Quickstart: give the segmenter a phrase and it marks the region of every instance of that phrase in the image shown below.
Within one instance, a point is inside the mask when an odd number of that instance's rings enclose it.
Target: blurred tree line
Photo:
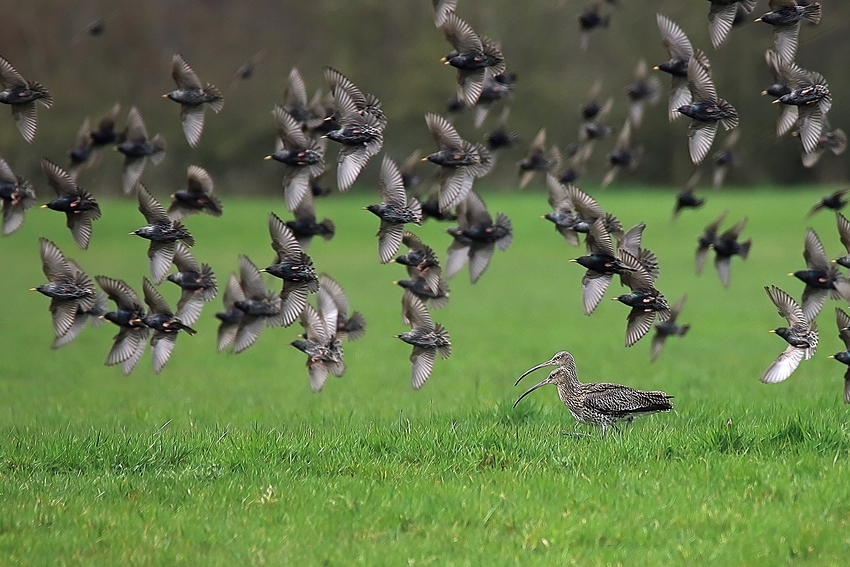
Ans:
[[[148,165],[142,181],[156,192],[170,192],[182,185],[186,166],[195,163],[209,170],[222,192],[253,194],[280,192],[280,167],[261,158],[273,151],[276,131],[269,111],[282,100],[290,68],[298,66],[311,92],[324,87],[322,66],[338,68],[365,91],[380,97],[389,120],[384,149],[399,161],[417,147],[430,152],[434,146],[422,116],[429,111],[444,112],[447,99],[454,94],[455,72],[438,61],[452,48],[434,26],[430,0],[199,0],[87,1],[31,0],[24,3],[0,2],[0,53],[24,75],[45,85],[56,99],[52,110],[39,109],[39,131],[34,144],[25,144],[9,116],[0,116],[0,153],[16,171],[30,178],[41,192],[47,190],[38,163],[43,155],[63,165],[81,122],[88,115],[95,123],[117,100],[122,103],[121,128],[132,104],[140,108],[150,134],[163,133],[168,143],[168,155],[159,167]],[[619,130],[629,110],[624,90],[642,56],[651,66],[667,59],[656,24],[656,12],[664,13],[680,25],[695,45],[709,54],[719,95],[735,104],[741,117],[741,164],[726,181],[733,184],[845,182],[850,172],[850,152],[837,158],[829,153],[813,171],[802,168],[797,139],[774,137],[777,109],[759,92],[773,82],[762,55],[773,44],[771,27],[751,21],[767,10],[767,0],[761,0],[747,23],[734,29],[719,51],[712,50],[708,37],[708,1],[620,0],[615,7],[604,3],[602,10],[612,15],[609,28],[592,32],[588,52],[580,52],[577,16],[588,0],[459,0],[458,12],[477,32],[500,40],[510,71],[518,73],[509,126],[520,134],[521,144],[501,155],[487,184],[509,187],[517,185],[516,164],[539,128],[547,127],[548,141],[562,148],[577,138],[580,107],[597,76],[604,80],[603,93],[616,97],[609,123]],[[828,79],[835,103],[829,116],[832,125],[850,131],[850,112],[844,102],[850,83],[850,1],[822,0],[824,17],[820,26],[803,25],[797,60],[803,67],[821,72]],[[688,158],[686,138],[687,118],[668,124],[665,101],[670,77],[663,75],[664,100],[648,111],[632,140],[647,150],[637,171],[619,176],[619,185],[679,185],[696,170]],[[180,126],[177,105],[160,97],[174,88],[170,75],[172,53],[181,52],[203,81],[217,85],[225,95],[225,109],[219,116],[207,111],[205,131],[197,149],[188,147]],[[107,152],[99,169],[81,173],[80,183],[99,192],[120,192],[120,156]],[[471,112],[453,119],[463,136],[477,142],[495,122],[502,106],[498,104],[481,130],[473,129]],[[604,154],[613,148],[614,137],[597,144],[595,158],[580,185],[595,185],[601,177]],[[236,69],[258,51],[263,53],[250,80],[234,80]],[[361,175],[361,185],[376,182],[378,159]],[[97,19],[104,23],[103,34],[93,37],[85,28]],[[331,142],[328,161],[334,161],[337,149]]]

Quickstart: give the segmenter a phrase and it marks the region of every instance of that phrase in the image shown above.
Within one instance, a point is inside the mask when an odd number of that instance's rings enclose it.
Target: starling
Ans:
[[[298,69],[293,67],[289,73],[288,86],[284,93],[284,101],[283,110],[293,118],[300,130],[314,130],[320,127],[326,116],[323,107],[319,113],[317,106],[321,96],[309,103],[305,83]],[[276,111],[275,116],[278,123],[278,131],[281,132],[281,126],[277,118]]]
[[[0,234],[7,236],[18,230],[22,225],[25,219],[25,212],[36,203],[36,194],[30,182],[14,173],[4,159],[0,158],[0,204],[2,204],[2,228]]]
[[[434,22],[437,29],[440,29],[445,22],[448,15],[455,12],[458,0],[432,0],[434,12]]]
[[[775,47],[785,61],[793,61],[796,55],[800,25],[801,20],[805,20],[813,24],[819,24],[822,16],[821,6],[818,1],[807,5],[800,5],[794,0],[770,0],[769,5],[771,11],[756,19],[755,22],[762,22],[773,26]]]
[[[691,325],[680,325],[676,324],[676,320],[681,312],[687,297],[685,294],[671,309],[669,320],[655,324],[655,334],[652,340],[651,351],[651,362],[655,361],[659,355],[668,337],[673,336],[683,337],[688,331]]]
[[[800,307],[792,297],[782,290],[774,286],[769,287],[765,286],[765,290],[771,300],[778,309],[779,315],[786,319],[789,326],[770,330],[771,333],[775,333],[784,339],[789,345],[767,369],[760,379],[764,383],[775,383],[783,381],[789,377],[799,365],[801,361],[810,359],[816,351],[818,340],[818,334],[815,323],[807,318]]]
[[[335,316],[337,312],[334,310],[330,313],[319,313],[311,305],[306,304],[300,316],[300,322],[305,331],[301,338],[291,342],[292,346],[308,355],[306,364],[309,373],[311,389],[315,392],[321,391],[328,375],[342,376],[345,370],[341,343],[336,335],[337,322]]]
[[[770,95],[776,99],[791,92],[791,88],[788,86],[791,82],[791,71],[793,67],[793,61],[785,62],[778,52],[772,49],[768,49],[765,53],[765,60],[774,77],[774,83],[761,92],[762,96]],[[796,106],[792,105],[781,105],[780,114],[777,124],[776,133],[778,137],[780,137],[791,131],[797,123],[798,117],[798,110]]]
[[[630,229],[623,235],[619,243],[619,256],[623,264],[627,269],[618,271],[622,284],[632,289],[645,289],[638,280],[642,278],[642,273],[635,273],[632,263],[633,259],[642,268],[641,272],[645,272],[653,283],[659,275],[659,268],[657,258],[653,252],[642,247],[642,234],[646,224],[641,222]]]
[[[708,16],[709,22],[709,32],[712,45],[716,50],[724,42],[741,10],[747,15],[752,12],[755,7],[757,0],[709,0],[711,4]]]
[[[473,180],[487,174],[490,170],[493,162],[489,151],[481,144],[472,144],[462,139],[452,125],[444,118],[436,114],[430,113],[425,116],[426,123],[440,150],[429,155],[424,159],[440,166],[439,182],[440,186],[439,201],[440,211],[444,212],[462,202],[470,192]]]
[[[175,53],[172,59],[172,77],[178,88],[162,96],[180,104],[181,108],[180,116],[185,137],[191,148],[195,147],[199,142],[204,126],[205,104],[209,106],[217,114],[223,109],[224,103],[223,97],[217,88],[211,84],[202,85],[197,75],[179,53]]]
[[[318,289],[318,279],[311,258],[304,253],[293,233],[279,217],[273,213],[269,213],[268,221],[272,247],[276,254],[273,264],[261,270],[283,280],[283,286],[280,296],[282,301],[281,314],[283,326],[289,326],[300,316],[307,302],[308,293],[315,293]]]
[[[473,107],[480,97],[485,79],[488,75],[492,78],[505,72],[505,64],[504,57],[498,44],[485,37],[479,37],[470,26],[453,12],[449,12],[439,27],[454,50],[440,60],[447,65],[451,65],[457,69],[457,98],[469,107]]]
[[[665,298],[654,286],[655,277],[646,270],[639,260],[626,251],[621,249],[620,260],[630,270],[626,272],[621,272],[621,279],[628,282],[631,292],[620,296],[614,299],[632,308],[627,318],[627,323],[625,343],[626,347],[632,346],[645,335],[652,328],[656,313],[663,322],[670,318],[670,311]]]
[[[613,275],[632,270],[631,266],[623,263],[619,258],[619,253],[615,250],[613,242],[609,233],[605,228],[601,218],[597,218],[591,227],[587,237],[587,255],[570,260],[587,269],[582,279],[582,300],[585,315],[591,315],[597,307],[611,282]]]
[[[518,163],[520,178],[520,188],[525,188],[539,170],[547,174],[552,173],[560,169],[561,159],[561,154],[557,147],[553,145],[547,152],[545,149],[546,129],[542,127],[535,137],[524,159]]]
[[[715,268],[724,287],[728,288],[730,280],[730,275],[731,257],[738,254],[743,260],[747,259],[751,246],[751,238],[744,242],[738,242],[738,239],[747,222],[746,216],[742,220],[716,238],[712,246],[715,252]]]
[[[688,132],[690,157],[695,165],[701,163],[710,149],[716,135],[718,122],[728,131],[738,126],[738,117],[736,109],[724,99],[718,97],[710,73],[710,63],[702,51],[696,50],[688,65],[688,85],[692,95],[693,103],[679,107],[678,111],[692,119]]]
[[[426,245],[415,235],[409,232],[405,231],[403,235],[402,242],[408,249],[407,253],[396,257],[395,262],[407,266],[408,274],[411,279],[423,278],[431,289],[438,289],[440,279],[442,272],[438,257],[430,247]]]
[[[431,191],[426,201],[421,202],[422,210],[423,222],[428,219],[431,218],[439,222],[453,222],[457,220],[457,216],[450,208],[444,211],[440,210],[439,199],[439,186],[436,191]]]
[[[507,130],[507,122],[510,112],[510,107],[505,107],[500,117],[496,128],[490,132],[485,136],[489,149],[493,151],[505,148],[509,148],[516,144],[519,138],[516,132]]]
[[[817,164],[824,152],[829,151],[836,155],[842,155],[846,149],[848,141],[846,133],[842,129],[838,128],[831,130],[828,121],[824,120],[823,130],[813,151],[809,153],[803,151],[802,160],[804,167],[811,168]]]
[[[575,206],[573,202],[569,197],[567,188],[553,175],[547,174],[546,178],[548,193],[548,203],[553,210],[541,217],[553,223],[555,228],[564,238],[567,243],[572,246],[578,246],[579,242],[578,233],[572,228],[576,221]]]
[[[293,212],[310,188],[310,178],[320,176],[325,169],[324,152],[324,145],[318,141],[306,137],[300,125],[294,117],[282,107],[278,106],[273,111],[278,133],[278,140],[276,150],[273,154],[266,156],[265,160],[274,160],[284,164],[286,168],[282,183],[284,187],[287,209]]]
[[[594,0],[585,7],[578,17],[579,28],[581,36],[581,51],[586,51],[589,44],[589,36],[590,32],[596,29],[607,28],[610,22],[610,15],[602,16],[599,12],[601,0]]]
[[[139,210],[144,216],[148,224],[130,233],[150,241],[148,256],[150,260],[150,272],[155,283],[160,283],[163,279],[171,266],[177,247],[177,241],[181,241],[188,247],[194,246],[194,238],[179,220],[171,220],[163,207],[146,189],[143,185],[139,184],[137,193],[139,204]]]
[[[178,191],[171,195],[172,201],[167,212],[170,220],[179,221],[186,217],[203,211],[212,216],[218,217],[222,215],[222,205],[220,199],[213,194],[214,183],[211,177],[206,170],[198,166],[190,165],[187,169],[187,189]]]
[[[382,162],[380,181],[380,188],[382,199],[382,203],[369,205],[364,208],[380,218],[381,222],[377,235],[379,239],[379,259],[382,264],[389,262],[396,254],[401,244],[404,231],[404,225],[409,222],[421,226],[422,219],[421,206],[417,199],[412,197],[408,200],[400,171],[393,160],[385,155]]]
[[[255,75],[257,66],[263,58],[265,54],[265,50],[260,50],[244,62],[237,68],[230,86],[231,90],[237,86],[238,82],[250,79]]]
[[[850,187],[840,189],[827,196],[823,197],[818,203],[813,206],[806,216],[806,218],[810,218],[825,208],[835,211],[839,211],[845,207],[848,201],[844,198],[850,191]]]
[[[714,166],[713,173],[713,186],[716,190],[721,187],[724,181],[729,168],[734,166],[737,162],[738,154],[736,147],[740,135],[740,131],[736,129],[729,134],[724,141],[722,148],[714,154],[712,158]]]
[[[615,149],[607,155],[607,170],[600,187],[605,188],[615,179],[618,172],[622,169],[632,170],[636,168],[643,153],[643,147],[632,148],[630,140],[632,128],[631,122],[627,119],[624,125],[618,136]]]
[[[448,358],[451,354],[451,344],[449,335],[445,328],[439,324],[435,325],[424,303],[412,293],[406,291],[403,298],[403,307],[406,319],[410,321],[411,330],[397,335],[399,339],[413,346],[413,350],[410,359],[412,365],[411,376],[413,389],[419,390],[431,375],[437,354],[444,359]]]
[[[86,117],[76,135],[74,146],[67,152],[70,162],[67,170],[69,174],[73,179],[77,178],[79,168],[85,164],[90,158],[92,151],[92,141],[90,135],[90,129],[89,118]]]
[[[559,214],[554,221],[559,230],[571,244],[578,245],[578,235],[573,236],[570,232],[587,234],[596,220],[601,219],[604,227],[610,234],[619,238],[623,236],[622,226],[617,218],[610,214],[603,211],[596,200],[573,185],[568,185],[565,189],[568,201],[563,202],[565,207],[572,207],[573,214]],[[555,179],[549,182],[550,191]],[[550,205],[554,206],[550,197]]]
[[[245,297],[238,279],[235,275],[231,273],[225,288],[223,301],[224,305],[224,311],[215,313],[216,317],[220,322],[217,332],[217,351],[220,353],[229,348],[233,343],[236,337],[243,315],[243,311],[237,308],[234,304],[238,301],[245,302]]]
[[[335,236],[335,225],[331,219],[325,218],[321,222],[317,222],[314,197],[311,191],[307,191],[292,212],[296,220],[286,221],[286,225],[292,232],[302,250],[306,251],[312,241],[313,236],[321,236],[323,240],[329,241]]]
[[[57,194],[57,198],[42,206],[42,208],[47,208],[65,213],[67,218],[66,226],[71,230],[74,240],[81,249],[87,249],[89,244],[92,232],[92,221],[100,218],[101,212],[98,204],[91,194],[79,187],[70,175],[57,165],[42,157],[41,166],[43,171],[47,177],[48,183]]]
[[[341,92],[344,92],[352,102],[357,113],[361,115],[370,115],[382,129],[386,127],[387,121],[386,117],[381,108],[381,101],[372,94],[364,93],[352,82],[340,72],[330,67],[324,67],[324,76],[329,87],[332,99],[335,101]]]
[[[446,281],[438,278],[438,283],[436,288],[432,287],[424,276],[411,279],[394,281],[393,283],[412,293],[425,303],[434,309],[440,309],[449,303],[450,290]],[[403,324],[410,324],[404,313],[403,309]]]
[[[828,357],[836,360],[848,366],[844,376],[844,404],[850,404],[850,318],[841,308],[836,308],[836,321],[839,331],[839,337],[844,344],[845,350],[834,355]]]
[[[675,221],[678,217],[682,209],[689,208],[698,209],[705,203],[705,199],[697,197],[694,192],[699,182],[700,176],[697,170],[691,177],[681,192],[676,197],[676,203],[674,207],[672,220]]]
[[[697,275],[700,275],[704,267],[708,252],[714,245],[718,238],[720,227],[725,219],[727,211],[724,211],[720,216],[704,228],[703,234],[697,238],[698,245],[695,256],[695,271]]]
[[[827,82],[822,75],[816,72],[804,70],[794,63],[790,63],[788,69],[788,84],[789,92],[780,96],[772,102],[798,107],[798,114],[799,134],[806,154],[815,151],[822,134],[825,118],[832,105],[832,99]]]
[[[107,114],[103,116],[98,124],[97,129],[89,131],[89,135],[92,145],[92,149],[96,150],[108,145],[119,143],[122,139],[122,135],[115,131],[115,123],[121,108],[120,104],[116,102]]]
[[[848,221],[846,217],[836,210],[836,222],[840,240],[848,254],[833,261],[833,262],[850,269],[850,221]]]
[[[510,98],[514,89],[517,76],[515,73],[503,73],[493,76],[489,71],[486,72],[480,96],[474,107],[474,124],[475,128],[480,128],[486,119],[490,109],[496,102]]]
[[[498,213],[494,222],[483,201],[474,191],[470,191],[465,201],[458,208],[458,227],[447,229],[447,233],[453,236],[454,240],[447,250],[446,271],[446,278],[449,279],[459,272],[468,261],[470,280],[474,285],[488,267],[496,247],[505,252],[513,241],[513,231],[511,221],[504,213]]]
[[[160,134],[155,135],[153,139],[148,140],[148,134],[140,113],[134,105],[129,111],[126,129],[121,142],[116,145],[116,150],[125,155],[122,173],[122,183],[124,194],[128,195],[132,193],[136,187],[143,172],[148,156],[156,166],[164,159],[166,147],[165,141]]]
[[[183,331],[191,335],[195,335],[196,331],[184,323],[172,313],[168,305],[153,285],[147,278],[143,276],[143,289],[144,299],[149,309],[149,313],[141,318],[145,325],[152,330],[151,345],[154,371],[157,375],[168,361],[173,350],[178,332]]]
[[[167,280],[179,286],[182,292],[177,304],[177,317],[187,325],[194,325],[199,318],[204,303],[211,301],[215,298],[218,289],[215,275],[211,267],[207,264],[199,264],[188,249],[184,245],[178,243],[173,259],[178,271],[167,276]]]
[[[349,316],[349,301],[342,287],[332,278],[326,274],[320,274],[319,279],[319,290],[317,294],[317,301],[323,313],[331,313],[332,310],[336,310],[336,336],[341,340],[356,341],[363,337],[366,331],[366,322],[364,317],[359,311],[354,311]]]
[[[406,190],[413,191],[414,196],[418,194],[415,191],[422,182],[422,179],[416,175],[416,169],[421,163],[421,150],[417,149],[408,155],[399,167],[399,171],[401,175],[403,185]]]
[[[837,265],[830,263],[822,243],[813,229],[807,228],[803,256],[806,263],[807,269],[789,273],[788,276],[795,276],[806,284],[802,297],[802,310],[807,320],[813,321],[820,312],[829,295],[836,300],[850,301],[850,282],[842,276]]]
[[[35,101],[39,102],[47,108],[51,108],[53,100],[49,92],[39,82],[25,80],[8,61],[0,56],[0,84],[3,88],[0,92],[0,102],[11,106],[12,115],[19,131],[28,144],[33,142],[37,131],[37,115]]]
[[[223,330],[225,323],[238,326],[233,341],[233,352],[238,354],[254,344],[265,326],[276,327],[283,325],[282,306],[282,301],[277,292],[266,289],[260,272],[247,256],[239,256],[239,262],[240,274],[239,287],[229,286],[234,307],[243,313],[240,317],[230,311],[233,309],[226,304],[228,320],[217,314],[222,323],[219,329],[219,338],[223,332],[228,332]]]
[[[644,106],[647,102],[654,107],[659,101],[661,96],[661,84],[659,79],[654,76],[649,76],[648,67],[645,59],[641,58],[637,65],[632,83],[627,86],[625,90],[630,102],[629,120],[635,128],[641,126],[644,110]]]
[[[678,25],[662,14],[657,14],[657,22],[662,38],[662,44],[668,52],[670,59],[653,68],[668,73],[672,78],[668,111],[669,121],[674,121],[681,115],[677,109],[692,102],[692,97],[687,84],[687,73],[688,63],[693,54],[693,49],[690,41]]]
[[[327,133],[326,137],[343,145],[337,157],[337,182],[339,191],[347,191],[353,184],[369,160],[380,151],[383,145],[383,131],[386,125],[386,120],[380,110],[380,103],[369,94],[370,99],[365,99],[368,106],[358,107],[348,93],[349,89],[338,87],[333,93],[339,129]],[[370,100],[374,100],[380,115],[370,110],[373,106],[368,104]],[[326,69],[326,76],[336,77],[336,72],[331,69]],[[346,80],[342,85],[349,84]]]
[[[109,299],[115,302],[117,310],[108,312],[103,317],[119,327],[119,332],[113,339],[113,344],[107,356],[105,365],[110,366],[122,364],[122,375],[128,375],[132,372],[144,353],[150,330],[143,322],[146,312],[145,308],[135,291],[122,280],[103,276],[95,276],[95,280],[107,295]]]
[[[52,299],[49,308],[52,315],[54,332],[56,337],[63,337],[73,327],[78,313],[92,310],[99,301],[93,282],[88,276],[75,262],[68,260],[54,243],[44,238],[39,238],[39,245],[43,271],[48,280],[47,284],[42,284],[33,289]]]

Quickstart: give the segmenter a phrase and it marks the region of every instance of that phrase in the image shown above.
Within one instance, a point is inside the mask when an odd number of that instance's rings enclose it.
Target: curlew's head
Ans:
[[[568,351],[561,351],[554,355],[550,360],[535,366],[523,373],[516,381],[515,386],[527,375],[539,369],[549,366],[557,366],[557,368],[548,375],[548,377],[532,387],[520,396],[515,402],[513,407],[516,407],[520,400],[532,392],[541,387],[550,384],[557,384],[565,381],[568,368],[572,368],[574,374],[574,358]]]

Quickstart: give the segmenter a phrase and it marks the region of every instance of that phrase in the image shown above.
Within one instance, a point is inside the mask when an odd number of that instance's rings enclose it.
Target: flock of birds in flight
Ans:
[[[295,218],[287,221],[270,212],[267,224],[275,259],[263,269],[243,254],[227,282],[217,339],[218,350],[239,353],[253,345],[265,327],[289,326],[299,321],[305,332],[291,345],[306,354],[311,388],[321,390],[329,373],[340,377],[345,370],[342,342],[360,339],[367,327],[362,313],[351,311],[344,290],[330,275],[318,274],[307,251],[314,235],[330,241],[336,229],[331,219],[316,220],[315,198],[327,194],[317,181],[327,169],[328,140],[338,144],[336,182],[339,192],[349,190],[369,161],[381,152],[387,119],[376,96],[364,92],[338,70],[324,68],[328,92],[308,101],[306,85],[297,69],[291,71],[284,102],[271,112],[278,135],[276,150],[265,158],[282,164],[285,205]],[[175,193],[167,209],[140,183],[148,159],[156,165],[165,157],[166,141],[158,134],[150,138],[138,108],[131,107],[123,132],[116,127],[121,107],[117,103],[93,130],[85,119],[65,169],[43,157],[41,167],[57,198],[41,206],[64,213],[75,243],[85,251],[101,213],[96,199],[76,182],[82,168],[96,162],[102,148],[113,147],[124,156],[123,193],[135,196],[146,224],[130,233],[149,241],[150,278],[142,279],[143,300],[124,280],[106,276],[92,278],[49,239],[39,238],[43,271],[49,282],[34,288],[51,299],[55,349],[71,343],[90,322],[109,321],[120,327],[105,362],[132,373],[150,342],[155,373],[166,365],[180,333],[191,334],[205,304],[217,297],[217,280],[209,264],[197,262],[190,250],[195,242],[183,219],[196,213],[223,214],[211,177],[201,166],[188,166],[186,189]],[[423,158],[416,152],[400,166],[385,153],[380,164],[380,203],[366,207],[379,218],[378,257],[382,265],[394,261],[407,267],[408,279],[396,282],[402,289],[402,319],[411,329],[396,336],[413,347],[410,355],[412,387],[420,389],[432,372],[437,357],[449,358],[452,346],[447,329],[432,320],[431,312],[448,304],[448,280],[468,265],[472,284],[486,272],[496,249],[505,251],[512,242],[511,220],[502,212],[493,217],[472,184],[491,171],[496,153],[517,143],[517,135],[507,129],[508,105],[483,144],[464,140],[447,117],[429,112],[424,118],[438,149]],[[656,254],[642,246],[643,222],[625,231],[619,220],[574,184],[583,172],[596,142],[614,132],[605,122],[614,98],[601,102],[598,82],[583,107],[579,137],[563,154],[557,147],[546,148],[544,129],[539,132],[519,167],[520,187],[545,174],[552,211],[545,215],[570,246],[579,246],[583,234],[588,254],[572,259],[586,270],[582,279],[583,313],[592,315],[616,275],[630,291],[615,298],[629,308],[624,344],[632,346],[655,326],[650,358],[655,361],[668,337],[686,335],[689,326],[676,323],[687,299],[683,297],[672,307],[654,285],[660,271]],[[794,62],[802,22],[820,23],[822,9],[818,1],[770,0],[770,11],[757,20],[773,26],[775,42],[764,57],[777,82],[765,90],[782,109],[776,135],[792,132],[799,137],[805,167],[813,167],[824,151],[844,152],[847,136],[827,123],[831,102],[827,81],[819,73],[802,69]],[[677,23],[658,13],[657,24],[669,59],[654,68],[671,76],[668,119],[691,118],[687,136],[690,158],[696,166],[708,156],[719,128],[734,130],[739,123],[736,108],[717,94],[707,53],[694,47]],[[806,284],[800,304],[778,287],[764,288],[788,326],[774,330],[789,344],[761,377],[767,384],[784,380],[816,350],[818,336],[814,321],[829,296],[850,302],[850,284],[835,264],[850,267],[850,223],[837,211],[839,235],[849,254],[831,263],[815,231],[806,232],[804,257],[808,269],[793,273]],[[476,128],[482,126],[492,105],[509,99],[516,85],[498,43],[476,33],[456,12],[458,0],[434,0],[434,23],[454,49],[441,60],[456,69],[456,96],[448,103],[448,113],[473,109]],[[611,384],[578,383],[572,355],[562,351],[545,364],[558,368],[521,397],[545,384],[556,384],[561,398],[579,422],[601,425],[603,430],[639,415],[672,409],[668,395]],[[641,125],[645,105],[660,101],[662,84],[642,59],[626,92],[630,103],[628,117],[608,157],[602,186],[610,184],[620,170],[636,167],[642,150],[631,146],[631,134]],[[224,107],[222,92],[199,78],[180,54],[174,54],[172,72],[176,89],[162,96],[180,104],[180,118],[188,145],[195,148],[202,136],[206,107],[218,114]],[[0,102],[8,104],[22,137],[32,143],[37,131],[36,102],[50,109],[53,97],[40,83],[26,79],[0,56]],[[700,274],[710,250],[723,287],[729,287],[732,257],[747,259],[752,242],[739,240],[748,220],[743,218],[721,233],[725,212],[699,235],[695,270]],[[37,199],[32,185],[0,158],[0,190],[4,237],[18,230]],[[710,0],[709,28],[712,47],[719,48],[738,19],[752,13],[757,0]],[[458,223],[446,231],[452,237],[443,268],[434,250],[405,227],[429,219]],[[609,24],[596,0],[578,17],[583,49],[591,31]],[[714,156],[714,186],[720,185],[735,156],[736,130]],[[682,209],[700,207],[705,201],[695,195],[696,174],[676,199],[674,220]],[[836,308],[838,329],[847,349],[834,357],[850,366],[850,317]],[[424,189],[414,167],[425,160],[437,166],[435,190]],[[173,311],[156,286],[167,279],[183,290]],[[839,209],[845,205],[845,189],[823,199],[813,210]],[[283,280],[280,291],[266,288],[262,272]],[[850,404],[850,367],[845,375],[844,401]],[[237,73],[250,78],[256,58]]]

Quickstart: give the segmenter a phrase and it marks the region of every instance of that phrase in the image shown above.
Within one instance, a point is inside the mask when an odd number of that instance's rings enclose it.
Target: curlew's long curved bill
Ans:
[[[549,376],[543,380],[532,387],[521,395],[516,401],[513,405],[514,409],[520,401],[529,394],[539,388],[546,385],[552,383]],[[533,370],[541,367],[545,365],[541,365],[532,369]]]
[[[535,366],[528,370],[519,377],[515,383],[516,387],[522,379],[529,374],[535,371],[548,366],[557,365],[552,359],[548,361]]]

